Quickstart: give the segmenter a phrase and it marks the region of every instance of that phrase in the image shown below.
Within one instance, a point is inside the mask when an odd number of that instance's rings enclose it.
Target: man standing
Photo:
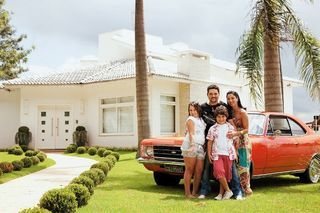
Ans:
[[[221,101],[219,101],[220,91],[219,87],[216,85],[212,84],[207,87],[207,92],[208,102],[204,103],[201,105],[202,113],[202,117],[206,124],[205,135],[206,138],[208,131],[212,125],[216,124],[214,113],[216,108],[221,105],[227,107],[227,104]],[[201,183],[200,194],[199,199],[204,199],[206,195],[208,195],[211,191],[210,178],[212,175],[212,164],[210,164],[208,156],[207,144],[207,140],[206,139],[204,147],[204,151],[206,152],[204,163],[203,174],[202,173]],[[232,190],[235,195],[238,195],[240,189],[240,185],[239,182],[234,184],[235,186],[231,185]],[[230,118],[232,116],[230,112],[229,113]],[[232,181],[237,181],[233,179]],[[239,187],[237,187],[238,184]]]

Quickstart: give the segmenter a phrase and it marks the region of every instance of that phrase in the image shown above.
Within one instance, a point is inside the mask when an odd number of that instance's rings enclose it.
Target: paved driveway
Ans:
[[[42,195],[50,189],[56,188],[60,188],[65,186],[75,177],[79,176],[80,173],[90,168],[90,166],[96,162],[96,161],[90,159],[75,157],[68,156],[60,154],[47,154],[48,158],[50,158],[56,161],[56,164],[53,166],[48,168],[14,180],[8,182],[0,185],[0,213],[16,213],[25,208],[29,208],[37,205]]]

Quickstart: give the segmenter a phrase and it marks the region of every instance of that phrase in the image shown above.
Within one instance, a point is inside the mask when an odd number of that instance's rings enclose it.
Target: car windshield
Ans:
[[[249,121],[249,134],[254,135],[263,135],[264,126],[266,118],[265,115],[261,114],[248,113]]]

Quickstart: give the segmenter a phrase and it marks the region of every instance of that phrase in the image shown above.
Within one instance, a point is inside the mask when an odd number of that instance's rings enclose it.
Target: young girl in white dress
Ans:
[[[195,198],[198,192],[201,178],[203,167],[205,152],[204,154],[203,146],[205,141],[205,137],[204,133],[206,125],[202,119],[200,115],[201,115],[201,108],[199,104],[195,102],[190,102],[188,108],[189,116],[186,121],[186,134],[183,143],[181,147],[182,153],[184,160],[185,165],[184,180],[185,196],[188,198]],[[194,177],[192,193],[190,188],[191,186],[191,178]]]

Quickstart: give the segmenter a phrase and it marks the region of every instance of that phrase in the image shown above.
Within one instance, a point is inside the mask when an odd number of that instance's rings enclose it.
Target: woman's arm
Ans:
[[[242,128],[243,128],[240,132],[241,136],[242,135],[246,133],[248,133],[249,124],[248,115],[246,111],[242,109],[241,112],[241,114],[242,126],[243,124]]]

